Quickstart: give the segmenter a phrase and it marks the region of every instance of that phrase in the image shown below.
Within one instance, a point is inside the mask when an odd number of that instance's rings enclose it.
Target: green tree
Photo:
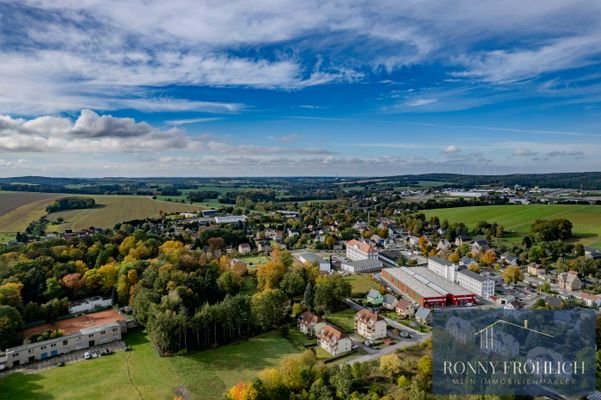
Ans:
[[[19,334],[23,326],[23,321],[21,316],[17,309],[11,306],[0,305],[0,349],[5,349],[20,344]]]
[[[255,324],[260,328],[264,330],[275,328],[281,325],[285,318],[287,299],[286,295],[280,289],[267,289],[252,296],[251,303],[252,314]]]

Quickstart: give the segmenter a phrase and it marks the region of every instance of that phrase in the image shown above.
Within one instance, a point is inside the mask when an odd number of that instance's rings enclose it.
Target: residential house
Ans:
[[[527,273],[532,276],[544,276],[546,271],[545,268],[538,264],[534,263],[530,263],[527,267]]]
[[[418,246],[419,242],[419,237],[415,236],[410,236],[408,239],[408,241],[409,245],[414,247]]]
[[[318,316],[314,314],[309,311],[305,311],[297,319],[299,330],[303,333],[308,336],[315,336],[316,332],[315,331],[316,326],[322,321]]]
[[[516,300],[513,300],[506,303],[503,308],[505,310],[517,310],[522,308],[521,304]]]
[[[464,243],[468,243],[470,241],[470,237],[464,234],[457,235],[454,242],[455,246],[459,247],[463,245]]]
[[[601,250],[594,248],[589,247],[585,247],[584,250],[585,257],[591,259],[600,259],[601,257]]]
[[[242,255],[245,255],[250,253],[251,251],[251,247],[249,243],[243,243],[238,245],[238,253]]]
[[[350,352],[352,349],[352,341],[337,329],[324,323],[316,331],[316,336],[318,339],[320,347],[333,356],[341,355]]]
[[[383,301],[382,306],[387,309],[390,310],[394,310],[398,302],[398,300],[393,296],[389,294],[385,294],[383,297]]]
[[[377,314],[366,309],[363,309],[355,314],[354,321],[354,328],[357,333],[367,339],[374,340],[386,337],[387,333],[387,324],[385,320]]]
[[[474,241],[471,248],[472,252],[477,253],[483,252],[487,250],[489,248],[489,244],[487,240],[483,239],[479,239]]]
[[[371,289],[368,293],[366,297],[366,303],[372,306],[381,306],[383,303],[383,297],[380,292],[374,289]]]
[[[582,288],[582,281],[578,277],[578,272],[571,270],[570,271],[558,274],[558,282],[560,290],[573,291],[578,290]]]
[[[264,252],[268,253],[272,251],[271,242],[266,240],[262,240],[262,241],[257,242],[257,250],[260,252]]]
[[[469,257],[462,257],[459,262],[460,267],[461,266],[468,267],[473,264],[479,264],[473,258]]]
[[[518,265],[518,257],[515,256],[507,253],[505,253],[500,256],[500,261],[501,261],[508,265]]]
[[[593,307],[598,308],[601,304],[601,295],[597,294],[593,294],[585,292],[581,292],[574,295],[574,296],[582,301],[589,307]]]
[[[442,251],[446,251],[450,250],[452,246],[450,242],[446,239],[442,239],[438,242],[437,246],[437,250]]]
[[[354,239],[346,242],[346,257],[352,261],[363,260],[368,260],[370,259],[377,260],[378,256],[378,252],[373,245],[359,240]]]
[[[419,308],[415,313],[415,318],[417,322],[424,324],[430,324],[432,319],[432,313],[430,308],[424,307],[419,307]]]
[[[415,312],[415,308],[412,302],[409,301],[404,299],[398,299],[395,309],[398,315],[404,318],[409,318],[414,316]]]

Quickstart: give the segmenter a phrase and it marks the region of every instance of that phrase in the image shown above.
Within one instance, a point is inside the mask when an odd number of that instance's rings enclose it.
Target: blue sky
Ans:
[[[488,174],[601,170],[601,4],[597,1],[380,1],[229,1],[170,1],[30,0],[0,3],[0,176],[30,175],[71,176],[190,176],[383,175],[435,172]]]

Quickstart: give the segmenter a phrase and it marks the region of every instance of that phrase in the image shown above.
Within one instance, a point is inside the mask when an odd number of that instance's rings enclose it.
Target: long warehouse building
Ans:
[[[441,277],[435,274],[424,267],[402,267],[398,268],[387,268],[382,270],[381,276],[387,281],[401,292],[423,307],[444,307],[448,305],[462,305],[468,303],[474,303],[476,295],[470,292],[464,288]]]

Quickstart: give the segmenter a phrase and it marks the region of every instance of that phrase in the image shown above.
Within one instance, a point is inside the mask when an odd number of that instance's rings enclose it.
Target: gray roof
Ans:
[[[475,279],[481,282],[487,281],[488,279],[477,273],[468,269],[464,269],[457,272],[463,274],[473,279]]]
[[[367,297],[370,297],[374,298],[380,296],[381,296],[380,292],[374,289],[370,289],[370,290],[367,295]]]
[[[326,260],[314,253],[310,252],[304,252],[299,254],[299,257],[301,257],[310,262],[324,263]]]
[[[410,269],[406,267],[402,267],[398,268],[388,268],[384,270],[391,275],[396,279],[402,282],[413,290],[418,293],[423,297],[440,297],[446,295],[447,293],[443,291],[438,291],[429,285],[428,286],[428,282],[423,282],[415,277],[416,274],[413,271],[414,266]]]
[[[389,294],[385,294],[387,295],[384,295],[384,302],[388,304],[393,304],[398,300],[395,297]]]
[[[439,257],[434,256],[429,258],[431,259],[431,260],[440,264],[449,266],[454,264],[452,263],[446,259]]]
[[[444,278],[436,274],[426,267],[413,267],[410,269],[417,274],[421,276],[421,279],[429,281],[429,286],[435,287],[438,292],[441,288],[444,294],[450,293],[454,295],[472,295],[473,293],[455,283]]]
[[[430,315],[431,311],[429,308],[424,307],[420,307],[415,314],[416,319],[417,318],[424,319],[428,317]]]
[[[354,267],[369,267],[382,266],[382,262],[378,260],[374,259],[362,259],[364,260],[348,261],[344,261],[343,264],[348,265]]]

